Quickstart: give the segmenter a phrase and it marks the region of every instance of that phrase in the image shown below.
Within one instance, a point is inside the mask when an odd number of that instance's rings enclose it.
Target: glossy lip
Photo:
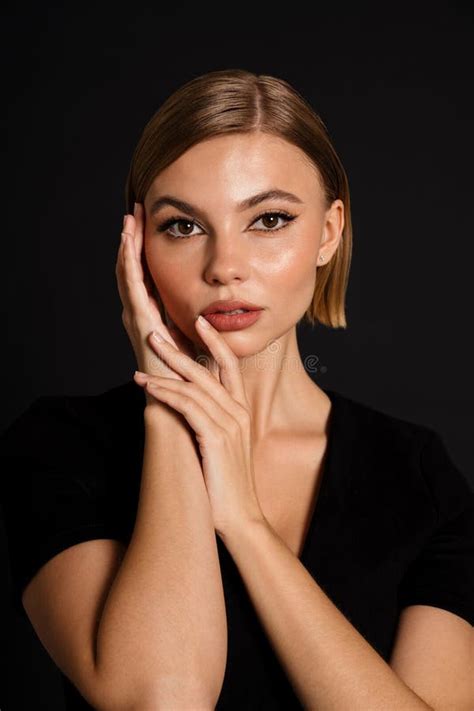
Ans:
[[[257,305],[250,302],[239,300],[219,300],[213,302],[209,305],[202,311],[202,315],[206,315],[220,311],[229,311],[242,308],[250,311],[254,311],[261,310],[262,307],[257,306]]]
[[[222,313],[208,313],[205,317],[217,331],[235,331],[244,329],[250,326],[260,318],[263,309],[256,309],[244,313],[231,315]]]

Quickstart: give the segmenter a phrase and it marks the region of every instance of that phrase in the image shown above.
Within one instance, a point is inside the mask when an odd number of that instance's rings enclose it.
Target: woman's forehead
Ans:
[[[300,149],[275,137],[260,137],[224,136],[201,142],[188,150],[155,177],[146,195],[146,207],[150,207],[167,196],[172,196],[190,204],[208,202],[218,197],[221,205],[224,199],[228,208],[240,211],[254,207],[259,201],[260,194],[268,193],[269,198],[275,198],[296,204],[314,200],[315,192],[320,186],[319,178],[314,166]]]

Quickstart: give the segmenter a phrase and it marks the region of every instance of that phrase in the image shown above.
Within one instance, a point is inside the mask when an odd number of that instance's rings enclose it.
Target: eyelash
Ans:
[[[292,221],[297,217],[284,211],[266,211],[255,218],[254,222],[256,222],[264,217],[268,215],[275,216],[286,220],[286,224],[282,225],[281,227],[264,229],[254,231],[267,232],[275,232],[280,230],[287,226]],[[198,224],[192,220],[178,216],[174,216],[167,219],[167,220],[157,227],[157,232],[165,232],[174,224],[178,222],[188,222],[186,223]],[[173,235],[168,233],[168,237],[172,240],[179,239],[186,239],[197,236],[192,234],[188,235]]]

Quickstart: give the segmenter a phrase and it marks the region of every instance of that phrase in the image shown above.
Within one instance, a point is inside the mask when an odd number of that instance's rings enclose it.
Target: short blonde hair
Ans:
[[[348,179],[322,120],[303,97],[284,80],[267,75],[260,75],[241,69],[229,69],[209,72],[192,79],[170,95],[148,122],[133,153],[125,190],[126,212],[133,213],[134,202],[143,202],[146,194],[156,176],[192,146],[207,138],[233,133],[247,133],[258,131],[278,136],[301,149],[317,169],[321,180],[327,207],[336,199],[342,199],[344,206],[344,229],[336,251],[328,263],[317,267],[318,272],[313,297],[304,317],[313,326],[316,322],[335,328],[346,328],[345,301],[352,251],[352,228]]]

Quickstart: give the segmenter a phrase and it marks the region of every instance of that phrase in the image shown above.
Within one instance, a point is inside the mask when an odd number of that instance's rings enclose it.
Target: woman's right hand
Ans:
[[[169,328],[163,323],[158,304],[152,293],[153,284],[144,276],[141,258],[144,240],[144,223],[143,204],[135,203],[134,215],[125,215],[116,265],[116,274],[118,289],[123,306],[122,321],[130,340],[136,357],[138,370],[149,374],[184,380],[181,376],[164,363],[152,349],[148,340],[151,332],[155,330],[181,351],[193,358],[197,355],[194,345],[174,324]],[[147,405],[158,403],[145,391]]]

